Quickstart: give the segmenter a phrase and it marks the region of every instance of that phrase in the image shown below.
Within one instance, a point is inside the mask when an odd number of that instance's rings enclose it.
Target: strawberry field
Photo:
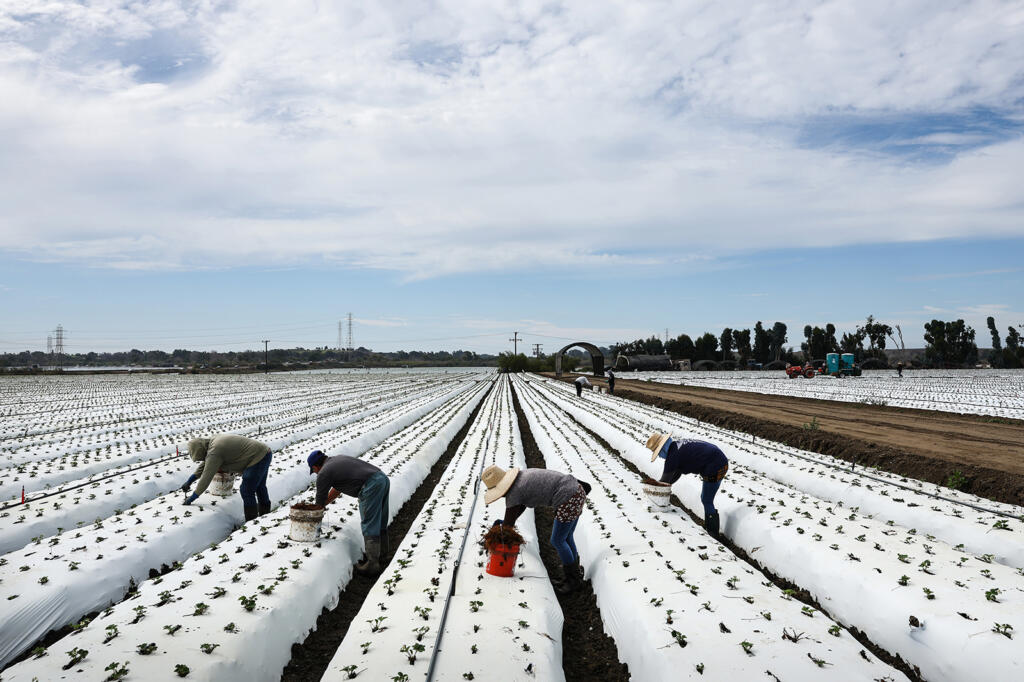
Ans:
[[[480,536],[504,511],[502,501],[485,508],[478,475],[486,466],[519,467],[541,463],[594,485],[575,533],[594,613],[632,679],[921,680],[1017,679],[1023,676],[1024,509],[838,461],[609,395],[590,393],[579,399],[570,385],[530,375],[496,375],[491,371],[434,370],[223,377],[152,376],[13,378],[0,383],[0,680],[123,679],[277,680],[314,637],[322,614],[348,599],[351,614],[319,668],[301,677],[334,680],[582,679],[576,664],[591,653],[588,644],[562,638],[563,624],[584,617],[554,592],[532,509],[518,519],[525,540],[512,579],[488,575]],[[305,456],[313,449],[370,460],[389,476],[391,519],[404,519],[391,541],[390,562],[354,605],[346,591],[363,548],[357,500],[345,496],[328,508],[319,542],[290,540],[288,507],[313,498]],[[184,454],[189,438],[230,431],[260,439],[274,451],[268,483],[274,510],[246,524],[239,496],[205,496],[186,507],[178,490],[193,465]],[[730,471],[715,501],[722,516],[723,544],[703,532],[699,479],[684,476],[672,487],[674,505],[657,508],[641,491],[640,478],[662,473],[643,444],[653,430],[715,442],[730,459]],[[996,383],[986,399],[998,410],[1017,409]],[[976,396],[983,389],[969,381],[962,390]]]

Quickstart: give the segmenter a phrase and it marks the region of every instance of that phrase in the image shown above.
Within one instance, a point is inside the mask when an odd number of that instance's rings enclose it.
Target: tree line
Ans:
[[[449,351],[399,351],[387,353],[377,352],[362,347],[350,351],[323,347],[311,349],[300,348],[284,349],[254,350],[224,352],[177,349],[169,353],[165,351],[132,349],[128,351],[112,352],[65,353],[60,357],[39,351],[0,354],[0,368],[23,368],[60,366],[97,367],[110,367],[181,368],[193,371],[225,369],[263,369],[265,361],[269,369],[280,369],[302,367],[384,367],[407,366],[495,366],[497,356],[462,350]]]
[[[824,359],[828,353],[852,353],[858,364],[873,358],[888,365],[887,349],[906,351],[901,325],[887,325],[870,314],[863,323],[838,338],[836,326],[830,322],[822,326],[805,324],[799,350],[788,345],[788,326],[782,322],[776,322],[769,328],[759,320],[752,329],[725,328],[718,334],[707,332],[695,338],[683,333],[666,341],[654,336],[613,344],[610,349],[612,359],[620,355],[669,355],[673,360],[710,361],[733,361],[743,368],[754,362],[762,365],[781,360],[794,365]],[[924,324],[926,348],[920,364],[933,367],[956,367],[973,366],[979,362],[979,350],[976,344],[976,331],[961,319],[946,321],[936,319]],[[992,351],[985,357],[993,367],[1010,368],[1024,367],[1024,346],[1017,328],[1010,326],[1003,344],[993,318],[987,320],[992,339]]]

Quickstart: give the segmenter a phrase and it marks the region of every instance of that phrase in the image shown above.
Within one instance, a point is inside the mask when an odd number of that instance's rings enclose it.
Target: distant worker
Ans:
[[[615,376],[613,370],[609,369],[607,372],[608,382],[608,390],[609,394],[614,394]]]
[[[507,471],[492,465],[483,470],[481,478],[486,487],[485,504],[489,505],[504,497],[506,506],[504,518],[494,523],[512,527],[526,508],[551,507],[555,510],[550,542],[557,552],[562,564],[563,580],[555,584],[555,590],[560,594],[568,594],[582,585],[583,573],[579,563],[579,556],[574,540],[574,533],[586,498],[591,488],[590,484],[578,480],[571,475],[547,469],[535,468],[522,469],[514,468]]]
[[[728,460],[724,453],[712,443],[693,439],[674,440],[670,435],[654,432],[648,440],[645,446],[652,451],[652,463],[660,457],[665,460],[662,475],[658,483],[662,485],[672,485],[684,474],[699,474],[703,481],[701,500],[704,508],[706,529],[710,536],[719,540],[719,515],[713,503],[715,496],[728,470]]]
[[[377,575],[384,569],[383,563],[389,550],[387,530],[389,519],[389,502],[390,480],[377,466],[358,458],[342,455],[329,457],[320,450],[314,450],[307,459],[311,474],[317,474],[315,504],[325,506],[342,494],[358,498],[365,555],[355,566],[355,571],[362,575]]]
[[[260,441],[234,434],[217,434],[209,438],[196,438],[188,442],[189,457],[200,464],[181,488],[186,494],[194,481],[198,480],[195,492],[187,497],[184,504],[191,504],[205,491],[217,472],[241,473],[240,495],[242,499],[245,520],[249,521],[270,512],[271,504],[266,483],[272,458],[271,449]]]
[[[904,369],[904,365],[902,361],[901,361],[897,363],[897,367],[896,368],[898,373],[898,377],[902,377],[903,369]]]
[[[586,377],[581,375],[574,381],[576,388],[577,396],[581,398],[583,387],[591,388],[591,385],[589,381]]]

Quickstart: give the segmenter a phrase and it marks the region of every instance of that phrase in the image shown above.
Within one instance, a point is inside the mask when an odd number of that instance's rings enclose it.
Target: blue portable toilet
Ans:
[[[826,356],[826,365],[828,374],[834,374],[839,372],[840,366],[839,368],[840,357],[838,353],[828,353]]]
[[[841,355],[842,365],[844,369],[852,369],[854,366],[854,354],[850,353],[845,353]]]

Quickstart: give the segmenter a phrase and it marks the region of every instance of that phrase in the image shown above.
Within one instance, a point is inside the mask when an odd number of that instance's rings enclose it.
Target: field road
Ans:
[[[955,469],[971,478],[964,491],[1017,505],[1024,503],[1024,421],[955,413],[791,397],[631,380],[617,377],[615,394],[730,428],[863,464],[942,484]],[[594,385],[608,387],[605,379],[590,377]],[[565,375],[562,380],[572,381],[577,375]]]

